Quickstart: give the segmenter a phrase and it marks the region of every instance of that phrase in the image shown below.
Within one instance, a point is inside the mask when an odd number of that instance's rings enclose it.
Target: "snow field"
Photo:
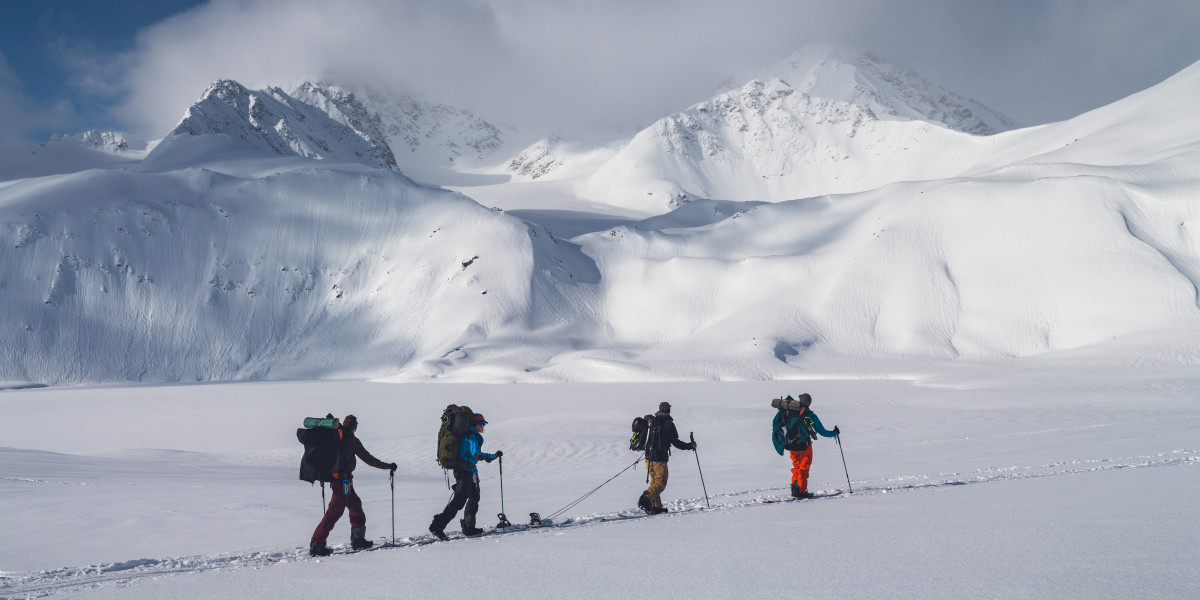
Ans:
[[[1179,369],[1103,371],[1012,367],[933,372],[907,380],[812,380],[791,382],[509,385],[313,382],[16,390],[0,393],[0,409],[14,424],[0,452],[0,487],[13,540],[0,554],[0,597],[33,593],[84,598],[199,597],[233,593],[291,596],[339,580],[347,593],[372,596],[400,593],[436,598],[462,593],[449,579],[495,597],[609,597],[625,575],[647,591],[717,599],[749,589],[751,597],[777,597],[795,589],[793,578],[779,576],[781,565],[800,562],[806,588],[828,597],[963,597],[1061,598],[1119,593],[1148,597],[1187,597],[1200,587],[1189,566],[1195,564],[1197,471],[1195,379]],[[437,418],[446,403],[467,404],[488,415],[485,449],[504,449],[504,507],[512,522],[526,522],[530,511],[547,516],[616,474],[636,458],[624,448],[633,416],[653,411],[661,399],[669,400],[683,436],[694,431],[713,509],[706,510],[694,455],[676,451],[664,500],[677,514],[622,522],[587,522],[586,516],[630,510],[645,484],[643,469],[624,473],[565,515],[585,520],[577,526],[310,560],[301,550],[320,517],[319,490],[296,480],[300,447],[293,434],[303,416],[356,413],[367,450],[400,465],[396,487],[396,537],[419,535],[448,496],[443,475],[432,459]],[[755,498],[785,494],[790,465],[769,444],[770,397],[804,391],[814,395],[814,409],[827,426],[839,425],[855,494],[798,503],[759,505]],[[390,536],[391,502],[386,473],[360,465],[355,478],[368,516],[368,537]],[[823,439],[816,444],[811,490],[846,489],[836,442]],[[498,463],[482,466],[481,522],[490,526],[500,509]],[[330,543],[345,544],[349,528],[343,516]]]

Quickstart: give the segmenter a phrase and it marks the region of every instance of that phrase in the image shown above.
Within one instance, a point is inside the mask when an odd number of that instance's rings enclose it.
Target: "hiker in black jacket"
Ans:
[[[369,453],[355,434],[358,424],[357,418],[353,415],[347,415],[342,421],[342,427],[338,430],[341,446],[341,472],[333,474],[338,480],[331,483],[332,497],[324,516],[314,532],[310,545],[310,556],[328,556],[332,550],[326,546],[328,536],[348,506],[350,515],[351,531],[351,547],[356,550],[370,548],[374,542],[365,538],[365,514],[362,508],[362,503],[353,486],[353,474],[359,458],[372,467],[395,472],[397,468],[397,463],[385,463]]]
[[[648,429],[645,455],[646,467],[651,479],[648,489],[644,491],[638,501],[639,508],[651,515],[669,512],[661,504],[661,494],[665,489],[668,478],[668,469],[667,465],[670,455],[670,446],[683,450],[695,450],[694,443],[681,441],[670,413],[671,405],[665,401],[660,403],[659,410],[655,415]]]

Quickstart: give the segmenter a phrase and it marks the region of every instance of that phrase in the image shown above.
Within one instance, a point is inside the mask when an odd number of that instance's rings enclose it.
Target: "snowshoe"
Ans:
[[[373,546],[373,541],[362,538],[351,538],[351,547],[355,550],[359,550],[368,549]]]

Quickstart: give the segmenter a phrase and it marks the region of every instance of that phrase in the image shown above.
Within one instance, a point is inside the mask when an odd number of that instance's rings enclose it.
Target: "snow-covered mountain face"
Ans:
[[[781,78],[796,89],[812,96],[846,101],[867,108],[880,119],[918,120],[939,124],[950,129],[976,135],[991,135],[1016,128],[1011,119],[975,100],[967,98],[933,83],[911,70],[889,62],[873,53],[865,51],[847,52],[823,44],[809,44],[755,77],[759,79]]]
[[[386,94],[370,89],[353,90],[328,83],[303,82],[289,93],[301,101],[319,108],[336,120],[373,137],[379,135],[386,141],[402,169],[408,165],[452,165],[456,163],[476,164],[492,157],[506,143],[501,129],[464,109],[440,103],[423,100],[408,94]]]
[[[112,153],[125,153],[145,151],[148,145],[147,141],[132,135],[121,132],[103,132],[92,130],[80,134],[72,135],[59,134],[54,136],[48,142],[52,144],[75,144],[85,147]]]
[[[610,203],[661,211],[695,198],[779,201],[831,193],[847,193],[873,189],[896,181],[933,179],[954,176],[975,163],[991,145],[979,138],[923,121],[881,119],[868,107],[850,102],[809,95],[780,80],[756,81],[660,120],[641,132],[582,186],[583,195],[598,199],[606,195]]]
[[[223,80],[214,83],[186,113],[179,123],[147,156],[146,165],[148,169],[170,169],[234,155],[263,156],[291,156],[339,162],[354,162],[382,168],[396,168],[396,161],[381,132],[366,122],[355,122],[357,129],[332,117],[329,113],[300,101],[278,88],[253,91],[234,81]]]

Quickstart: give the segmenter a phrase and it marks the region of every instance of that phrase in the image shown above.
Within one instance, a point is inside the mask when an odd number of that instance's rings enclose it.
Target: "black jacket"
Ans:
[[[382,461],[367,452],[360,440],[353,433],[343,429],[342,446],[342,466],[344,478],[352,479],[352,474],[357,465],[357,458],[360,458],[370,466],[385,470],[390,468],[390,464]]]
[[[661,462],[668,462],[670,454],[670,445],[682,450],[691,450],[691,443],[680,441],[678,432],[671,416],[660,411],[654,415],[654,423],[648,433],[646,449],[646,460]]]

